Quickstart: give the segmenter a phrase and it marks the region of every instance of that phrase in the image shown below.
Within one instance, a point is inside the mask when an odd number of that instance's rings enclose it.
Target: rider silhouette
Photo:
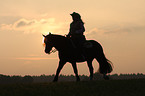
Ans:
[[[83,48],[82,50],[83,46],[83,45],[86,40],[85,36],[84,35],[85,30],[84,25],[84,23],[81,18],[80,14],[79,14],[75,12],[71,13],[73,14],[69,14],[71,15],[73,20],[71,24],[70,25],[69,33],[68,33],[67,37],[70,37],[72,41],[76,48],[78,48],[78,49],[81,53],[82,55],[83,53]]]

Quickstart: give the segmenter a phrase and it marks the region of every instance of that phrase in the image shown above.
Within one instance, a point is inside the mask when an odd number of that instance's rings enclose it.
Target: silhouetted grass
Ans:
[[[144,96],[145,94],[145,79],[136,79],[132,80],[109,80],[107,81],[103,80],[91,81],[73,82],[67,82],[49,83],[40,83],[22,84],[14,84],[0,85],[0,96]]]

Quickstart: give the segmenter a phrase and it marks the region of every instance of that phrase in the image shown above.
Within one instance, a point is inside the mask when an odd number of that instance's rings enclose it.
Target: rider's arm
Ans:
[[[77,29],[75,33],[78,34],[82,34],[85,30],[84,25],[85,24],[81,23],[79,25],[80,28],[78,30]]]
[[[71,26],[70,24],[70,27],[69,32],[67,36],[69,37],[71,34],[71,29],[72,31]]]

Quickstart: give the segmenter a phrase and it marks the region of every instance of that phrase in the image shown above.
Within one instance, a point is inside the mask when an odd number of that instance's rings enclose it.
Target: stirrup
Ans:
[[[84,61],[86,59],[85,56],[81,54],[81,57]]]

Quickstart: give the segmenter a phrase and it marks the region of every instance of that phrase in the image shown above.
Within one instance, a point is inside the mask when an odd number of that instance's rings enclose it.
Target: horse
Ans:
[[[92,44],[89,48],[85,47],[83,49],[85,52],[85,59],[78,58],[80,57],[80,52],[79,54],[78,49],[73,46],[72,41],[71,39],[61,35],[53,34],[49,33],[48,35],[43,35],[44,39],[45,48],[45,52],[46,54],[50,54],[52,51],[53,46],[58,52],[59,60],[59,64],[55,75],[53,81],[54,82],[58,81],[58,77],[60,72],[63,67],[67,62],[71,63],[72,66],[76,77],[76,81],[80,81],[80,77],[79,77],[77,68],[76,63],[79,62],[84,62],[86,61],[89,68],[90,74],[90,80],[94,79],[93,78],[93,69],[92,62],[95,58],[98,61],[99,65],[99,69],[98,71],[102,74],[104,79],[109,79],[109,76],[108,78],[107,74],[112,72],[113,68],[112,66],[112,62],[110,61],[106,58],[102,47],[97,41],[93,40],[89,40],[85,41],[88,42]]]

